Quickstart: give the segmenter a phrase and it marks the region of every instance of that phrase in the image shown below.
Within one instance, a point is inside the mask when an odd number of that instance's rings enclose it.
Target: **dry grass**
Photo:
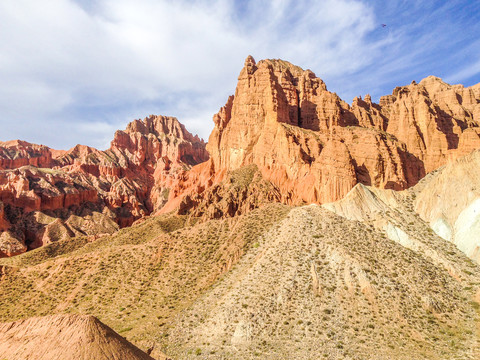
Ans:
[[[94,315],[130,340],[143,347],[151,347],[151,343],[164,344],[169,340],[164,336],[169,324],[179,311],[189,306],[223,274],[235,264],[256,239],[287,213],[288,208],[282,205],[272,205],[252,212],[248,215],[226,220],[214,220],[193,226],[185,226],[186,217],[172,216],[163,216],[151,218],[136,226],[120,230],[116,235],[103,237],[90,244],[85,237],[78,237],[73,240],[55,243],[13,258],[1,259],[0,264],[17,269],[0,280],[0,321],[9,321],[35,316],[67,312]]]
[[[356,221],[349,221],[316,206],[293,209],[288,217],[273,227],[242,259],[237,266],[191,307],[175,320],[169,333],[170,344],[166,352],[180,358],[188,358],[199,348],[203,358],[214,359],[230,358],[297,359],[475,359],[479,353],[477,329],[479,313],[470,300],[479,287],[478,266],[458,254],[459,267],[472,273],[456,280],[444,268],[433,263],[423,254],[408,249],[386,238],[382,232]]]

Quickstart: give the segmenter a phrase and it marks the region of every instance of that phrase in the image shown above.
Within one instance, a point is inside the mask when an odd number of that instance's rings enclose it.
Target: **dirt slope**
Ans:
[[[427,226],[423,225],[423,234],[416,228],[406,229],[406,233],[415,239],[426,238],[420,247],[406,246],[391,240],[373,223],[347,220],[315,204],[294,209],[259,239],[257,243],[227,275],[188,309],[180,314],[170,326],[167,353],[177,359],[187,359],[196,354],[203,359],[410,359],[477,359],[480,355],[478,325],[478,300],[474,301],[480,285],[479,268],[449,243],[429,232]],[[423,222],[418,218],[418,227]]]
[[[150,349],[154,358],[164,353],[174,359],[318,359],[475,359],[479,357],[480,268],[451,243],[436,235],[414,210],[415,194],[413,190],[398,192],[357,185],[344,200],[323,206],[313,205],[291,208],[278,204],[271,204],[235,217],[198,222],[198,218],[170,214],[148,218],[143,222],[92,242],[84,237],[54,243],[16,257],[0,259],[0,321],[9,321],[47,314],[88,313],[97,317],[144,350]]]
[[[65,313],[92,314],[145,351],[153,348],[152,357],[160,357],[163,348],[169,340],[165,334],[171,320],[181,311],[189,306],[225,273],[229,271],[258,238],[289,211],[286,206],[275,204],[251,212],[247,215],[195,224],[188,223],[187,217],[167,216],[152,217],[137,225],[123,229],[111,236],[106,236],[91,242],[85,237],[53,243],[16,257],[0,259],[0,321],[11,321],[36,316]]]
[[[93,316],[69,315],[55,315],[45,317],[35,318],[0,324],[0,358],[11,360],[115,360],[150,360],[154,359],[127,341]]]
[[[480,151],[476,150],[470,154],[449,163],[434,173],[429,175],[419,184],[412,189],[416,193],[415,209],[425,221],[427,221],[435,232],[444,239],[451,241],[460,249],[475,261],[480,262],[480,236],[478,236],[480,229],[480,171]]]

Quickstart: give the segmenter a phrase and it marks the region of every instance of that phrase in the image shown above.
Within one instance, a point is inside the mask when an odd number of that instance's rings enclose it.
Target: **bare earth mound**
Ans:
[[[12,360],[26,360],[31,359],[40,360],[44,359],[85,360],[119,359],[123,360],[154,359],[130,343],[111,329],[92,316],[70,315],[56,315],[54,316],[41,317],[0,324],[0,358]]]

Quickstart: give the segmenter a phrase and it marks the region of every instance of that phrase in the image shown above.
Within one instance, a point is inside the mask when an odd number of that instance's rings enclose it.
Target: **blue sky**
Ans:
[[[393,88],[435,74],[450,83],[461,83],[468,87],[480,81],[480,1],[453,0],[443,1],[390,0],[386,1],[336,0],[311,1],[293,0],[262,1],[204,0],[188,1],[136,0],[1,0],[0,8],[0,140],[21,139],[65,150],[78,143],[107,148],[115,130],[124,128],[129,121],[153,114],[176,116],[191,131],[206,139],[213,127],[212,117],[234,92],[238,74],[247,55],[252,54],[257,61],[264,58],[281,58],[313,71],[326,82],[328,88],[350,103],[354,96],[370,93],[374,100],[391,93]]]

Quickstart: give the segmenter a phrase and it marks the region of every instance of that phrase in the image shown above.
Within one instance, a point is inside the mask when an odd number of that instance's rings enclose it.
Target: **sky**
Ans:
[[[78,143],[107,149],[116,129],[124,129],[129,122],[152,114],[175,116],[192,132],[207,140],[213,126],[212,117],[235,90],[238,75],[247,56],[252,55],[257,61],[267,58],[281,58],[312,71],[326,83],[328,88],[350,104],[354,96],[370,94],[375,102],[383,95],[390,94],[394,88],[431,75],[440,77],[449,83],[470,86],[480,82],[480,1],[476,0],[387,0],[323,0],[319,1],[293,0],[257,1],[211,0],[0,0],[0,141],[20,139],[58,149],[69,149]]]

